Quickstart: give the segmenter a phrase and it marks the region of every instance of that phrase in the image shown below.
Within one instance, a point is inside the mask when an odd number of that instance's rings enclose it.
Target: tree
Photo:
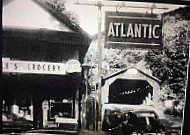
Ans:
[[[65,10],[66,10],[65,3],[67,2],[64,0],[46,0],[48,3],[52,5],[52,7],[56,9],[61,12]]]
[[[67,11],[66,8],[66,0],[45,0],[53,7],[51,8],[55,8],[57,11],[62,13],[69,17],[71,21],[72,21],[77,24],[79,24],[79,22],[77,14],[71,11]]]
[[[184,105],[187,76],[188,57],[189,51],[189,45],[188,41],[189,37],[188,33],[190,33],[188,29],[188,20],[187,16],[185,16],[184,12],[186,12],[186,8],[183,9],[185,10],[179,9],[173,12],[167,13],[169,14],[164,14],[163,19],[164,17],[163,28],[163,49],[161,50],[153,50],[148,52],[145,59],[147,63],[147,65],[152,71],[154,76],[155,76],[162,80],[163,83],[162,88],[168,87],[167,88],[166,95],[165,99],[171,99],[171,98],[175,100],[174,108],[178,108],[179,113],[182,113],[182,109]]]

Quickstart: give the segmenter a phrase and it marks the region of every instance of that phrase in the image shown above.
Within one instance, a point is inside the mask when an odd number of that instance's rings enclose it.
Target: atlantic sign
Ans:
[[[151,48],[161,48],[162,46],[162,20],[160,15],[152,14],[143,14],[135,13],[117,12],[119,13],[113,12],[106,12],[106,16],[105,25],[106,31],[105,35],[106,41],[105,47],[110,48]]]

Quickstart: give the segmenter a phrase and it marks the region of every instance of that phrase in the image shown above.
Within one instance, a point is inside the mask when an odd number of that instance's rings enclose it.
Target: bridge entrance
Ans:
[[[109,87],[109,103],[129,104],[134,105],[139,105],[147,102],[147,100],[151,100],[153,95],[153,88],[146,80],[142,80],[126,79],[116,79]]]

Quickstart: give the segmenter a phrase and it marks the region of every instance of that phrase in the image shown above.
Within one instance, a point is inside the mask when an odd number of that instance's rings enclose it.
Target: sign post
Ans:
[[[98,130],[102,130],[102,123],[101,119],[102,115],[101,116],[102,112],[102,105],[101,101],[102,103],[101,99],[102,95],[101,92],[101,88],[102,82],[101,84],[102,78],[101,79],[102,68],[101,70],[102,62],[102,48],[101,44],[102,46],[101,33],[101,21],[102,23],[101,17],[102,19],[101,12],[101,2],[98,7],[98,48],[99,54],[98,69],[98,100],[99,106],[98,111],[99,109],[98,114]]]

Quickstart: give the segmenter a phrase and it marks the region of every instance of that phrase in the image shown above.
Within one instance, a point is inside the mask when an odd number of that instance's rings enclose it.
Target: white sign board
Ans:
[[[10,58],[2,58],[2,72],[5,73],[19,73],[36,74],[48,74],[65,75],[66,73],[66,64],[64,63],[55,63],[45,62],[29,61],[13,60],[8,59]]]

